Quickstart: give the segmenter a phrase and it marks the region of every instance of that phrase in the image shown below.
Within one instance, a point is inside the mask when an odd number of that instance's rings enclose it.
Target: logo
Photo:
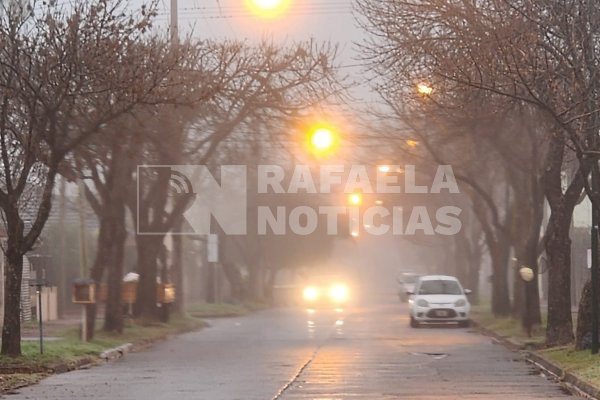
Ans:
[[[208,166],[173,165],[169,166],[138,166],[138,234],[174,234],[207,235],[221,232],[227,235],[281,235],[292,234],[303,236],[319,233],[330,235],[347,235],[357,238],[363,234],[378,236],[385,235],[455,235],[463,227],[460,218],[462,210],[452,202],[460,192],[451,167],[447,165],[439,166],[436,171],[418,175],[415,166],[384,165],[375,167],[360,165],[321,165],[317,166],[299,165],[285,168],[278,165],[261,165],[249,167],[241,165],[220,166],[211,171]],[[164,222],[180,215],[183,221],[181,228],[174,231],[172,225]],[[432,201],[431,196],[445,196],[443,201]],[[429,205],[418,204],[420,200]]]

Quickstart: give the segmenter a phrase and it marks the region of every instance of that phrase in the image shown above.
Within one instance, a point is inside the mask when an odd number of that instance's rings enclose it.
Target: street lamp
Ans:
[[[289,4],[289,0],[246,0],[247,7],[251,10],[252,13],[261,18],[274,18],[279,16],[288,8]]]
[[[428,84],[424,82],[421,82],[417,84],[417,92],[421,95],[428,96],[432,94],[433,90],[433,88]]]
[[[416,140],[412,139],[408,139],[407,141],[406,139],[406,143],[409,147],[414,148],[418,146],[419,142]]]
[[[522,322],[525,329],[527,333],[528,337],[531,337],[532,324],[530,312],[531,299],[530,296],[531,289],[530,285],[535,277],[535,273],[532,268],[526,266],[522,266],[519,270],[520,276],[524,283],[525,293],[524,292],[525,300],[525,309],[522,314],[523,318]]]
[[[362,204],[362,195],[359,193],[353,193],[348,196],[348,200],[349,204],[356,206],[358,206]]]
[[[334,136],[331,130],[326,128],[317,128],[313,133],[311,137],[311,143],[314,149],[320,151],[324,151],[329,149],[333,146],[334,140]]]
[[[337,142],[337,136],[333,128],[327,125],[321,124],[309,128],[308,141],[308,145],[310,150],[314,155],[323,156],[332,152],[336,146]]]

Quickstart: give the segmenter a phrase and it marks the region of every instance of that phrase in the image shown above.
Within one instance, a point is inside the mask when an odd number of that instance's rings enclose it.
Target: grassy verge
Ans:
[[[97,361],[99,354],[108,349],[127,343],[132,343],[136,345],[144,345],[171,335],[195,330],[205,326],[205,322],[198,318],[188,316],[184,317],[173,317],[169,323],[162,323],[139,321],[127,321],[124,334],[118,335],[105,332],[98,330],[93,341],[85,343],[79,340],[79,327],[67,327],[57,334],[58,340],[44,342],[44,354],[39,354],[39,342],[27,341],[22,342],[22,357],[15,358],[0,356],[0,391],[5,392],[15,388],[36,382],[48,373],[58,369],[67,370],[84,363]]]
[[[253,311],[257,311],[265,308],[265,305],[257,303],[248,303],[236,304],[224,303],[212,304],[202,303],[189,306],[186,312],[190,315],[197,318],[209,318],[230,317],[243,316]]]
[[[528,337],[527,333],[523,328],[520,320],[510,317],[495,317],[491,312],[489,305],[474,306],[471,315],[474,321],[480,326],[514,342],[529,347],[537,348],[543,345],[545,341],[545,316],[542,316],[543,322],[541,326],[534,327],[531,337]]]
[[[543,357],[557,365],[565,371],[571,373],[581,379],[597,387],[600,387],[600,360],[598,355],[592,355],[589,350],[577,351],[571,346],[561,347],[551,348],[539,351]]]

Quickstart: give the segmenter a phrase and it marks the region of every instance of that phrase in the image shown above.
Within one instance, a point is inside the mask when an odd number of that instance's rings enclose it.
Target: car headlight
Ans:
[[[455,307],[463,307],[467,305],[466,300],[462,299],[458,299],[454,304]]]
[[[305,288],[303,292],[303,296],[304,300],[309,301],[315,301],[319,297],[318,290],[314,287],[310,286]]]
[[[429,307],[429,303],[424,299],[418,299],[416,303],[418,307]]]
[[[331,299],[335,302],[341,303],[347,301],[349,296],[348,290],[347,286],[346,286],[342,284],[334,284],[330,289],[329,294]]]

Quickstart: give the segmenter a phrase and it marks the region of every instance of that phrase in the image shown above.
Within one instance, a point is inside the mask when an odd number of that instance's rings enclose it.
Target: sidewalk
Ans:
[[[494,319],[482,314],[474,316],[473,325],[485,335],[492,337],[494,341],[512,350],[522,352],[528,361],[539,369],[546,375],[551,377],[563,385],[571,392],[589,399],[600,399],[600,356],[591,354],[589,350],[577,351],[571,346],[565,346],[549,348],[544,346],[544,328],[542,327],[535,331],[531,338],[527,338],[520,325],[520,321],[509,318]]]

